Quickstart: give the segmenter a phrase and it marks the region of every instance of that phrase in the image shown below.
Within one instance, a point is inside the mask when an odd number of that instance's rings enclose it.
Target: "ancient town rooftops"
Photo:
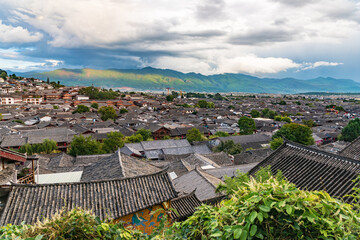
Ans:
[[[295,143],[284,141],[286,142],[274,152],[248,172],[252,175],[262,167],[271,166],[271,170],[275,174],[279,169],[287,179],[301,189],[314,190],[326,190],[331,196],[338,197],[343,197],[351,193],[355,183],[353,181],[360,173],[360,162],[356,160],[329,153],[308,147]],[[352,199],[347,198],[346,201],[351,202]]]
[[[112,180],[72,183],[31,185],[14,185],[12,190],[9,196],[4,210],[0,220],[0,225],[13,224],[17,225],[24,221],[29,224],[36,222],[36,220],[50,217],[61,209],[70,210],[76,207],[80,207],[91,211],[102,219],[117,219],[130,214],[155,205],[168,201],[177,197],[177,193],[166,171],[162,171],[148,175]]]
[[[189,194],[179,197],[175,199],[171,200],[171,207],[177,211],[172,211],[171,214],[171,218],[175,220],[182,220],[190,216],[195,212],[196,208],[200,206],[202,204],[200,200],[196,197],[195,192],[195,190]]]
[[[349,145],[339,152],[340,155],[346,157],[353,158],[351,159],[359,160],[360,162],[360,137],[358,137]]]

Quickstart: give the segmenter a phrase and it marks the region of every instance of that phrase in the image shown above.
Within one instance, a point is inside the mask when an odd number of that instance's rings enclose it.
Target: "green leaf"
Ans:
[[[250,215],[250,219],[251,223],[253,223],[257,216],[257,212],[256,211],[252,211]]]
[[[245,229],[243,232],[242,230],[242,233],[240,237],[240,240],[246,240],[247,238],[248,233]]]
[[[257,215],[257,217],[260,223],[262,223],[263,219],[263,215],[262,212],[259,212]]]
[[[250,235],[251,237],[255,235],[257,231],[257,226],[256,225],[252,225],[250,229]]]
[[[41,240],[43,237],[43,235],[40,235],[36,236],[35,240]]]
[[[223,235],[221,231],[219,231],[215,233],[210,235],[210,237],[221,237]]]
[[[239,239],[241,235],[242,231],[242,229],[241,228],[237,228],[234,232],[234,239]]]
[[[287,205],[286,207],[286,211],[290,216],[293,210],[293,207],[289,205]]]
[[[261,206],[259,207],[261,211],[266,212],[270,212],[271,208],[267,206],[263,205],[259,205]]]

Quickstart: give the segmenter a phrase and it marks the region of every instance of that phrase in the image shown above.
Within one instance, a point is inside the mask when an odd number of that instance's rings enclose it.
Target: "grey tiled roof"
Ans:
[[[217,197],[221,194],[215,193],[216,186],[221,183],[221,180],[213,176],[206,173],[199,169],[194,169],[186,174],[173,180],[175,188],[178,192],[182,192],[189,193],[195,190],[195,194],[200,201],[206,201]]]
[[[274,175],[279,169],[289,181],[294,183],[298,187],[302,189],[313,190],[326,190],[331,196],[338,197],[343,197],[352,193],[355,184],[353,181],[360,173],[360,162],[356,160],[318,150],[298,144],[290,142],[286,142],[269,156],[253,168],[249,173],[252,174],[256,173],[261,167],[270,166]],[[349,203],[354,199],[346,197],[343,199]]]
[[[360,161],[360,137],[356,138],[351,144],[346,147],[339,153],[341,156],[348,157],[353,159],[358,160]]]
[[[64,208],[69,211],[75,207],[80,207],[87,210],[91,210],[94,214],[102,219],[116,219],[155,205],[159,204],[177,197],[177,194],[167,173],[163,171],[155,174],[123,179],[88,182],[57,184],[29,185],[15,185],[9,196],[3,213],[0,220],[0,225],[13,224],[17,225],[24,221],[26,224],[32,224],[41,219],[51,217],[55,212]]]
[[[85,167],[80,181],[85,181],[102,180],[118,178],[127,177],[131,177],[140,175],[144,175],[154,173],[160,171],[160,169],[147,163],[129,156],[122,154],[118,151],[105,158],[100,159],[95,163],[89,166]]]

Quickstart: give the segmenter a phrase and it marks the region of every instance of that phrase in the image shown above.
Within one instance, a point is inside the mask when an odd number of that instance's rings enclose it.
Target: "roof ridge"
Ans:
[[[320,154],[330,157],[345,161],[353,163],[358,164],[360,165],[360,161],[350,158],[335,154],[327,152],[313,148],[306,146],[305,145],[293,142],[286,139],[285,138],[283,146],[284,145],[287,145],[304,149],[308,151],[314,152],[314,153],[319,155]],[[274,151],[275,152],[278,150]]]
[[[149,177],[157,175],[162,175],[167,174],[168,167],[165,168],[160,170],[160,171],[153,173],[144,175],[140,175],[131,177],[126,177],[115,179],[98,180],[90,181],[78,182],[66,183],[62,183],[42,184],[21,184],[13,183],[10,185],[17,188],[26,187],[36,187],[47,186],[74,185],[86,184],[93,183],[114,182],[112,181],[121,181],[129,179],[135,179]]]
[[[353,144],[353,143],[357,142],[360,138],[360,136],[359,136],[354,140],[350,143],[350,144],[340,151],[338,152],[341,153],[347,149],[348,148],[352,146]]]

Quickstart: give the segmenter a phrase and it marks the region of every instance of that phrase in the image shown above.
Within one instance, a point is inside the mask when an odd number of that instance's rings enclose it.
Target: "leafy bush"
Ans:
[[[196,128],[191,128],[193,129],[188,130],[186,136],[187,140],[191,143],[195,141],[201,141],[206,140],[205,136]]]
[[[147,239],[148,237],[139,231],[130,228],[126,228],[120,223],[115,224],[108,221],[102,221],[91,213],[80,209],[74,209],[68,212],[64,211],[61,211],[55,214],[51,219],[47,219],[32,226],[30,225],[8,225],[0,229],[0,238],[5,240],[16,239],[20,240],[24,239],[31,240],[50,239],[48,240],[57,239],[73,239],[75,240],[80,239],[124,239],[128,240],[133,239]]]
[[[90,110],[90,108],[84,105],[78,105],[76,110],[72,112],[75,113],[82,113],[89,112]]]
[[[230,199],[226,200],[215,206],[201,205],[193,215],[183,222],[173,224],[172,234],[167,238],[180,239],[359,239],[360,235],[360,214],[356,211],[352,209],[353,206],[331,197],[326,192],[320,191],[304,191],[296,188],[294,184],[290,183],[284,179],[280,179],[272,176],[265,181],[251,177],[246,181],[246,175],[241,175],[242,181],[234,190]]]
[[[85,137],[82,135],[78,135],[80,136],[74,136],[71,143],[71,147],[69,153],[69,154],[73,156],[82,155],[89,155],[100,154],[104,153],[102,148],[102,144],[91,137],[92,136]]]
[[[115,120],[117,116],[115,109],[111,106],[104,106],[100,108],[98,112],[101,114],[101,118],[103,121],[107,121],[107,120],[111,119]]]

